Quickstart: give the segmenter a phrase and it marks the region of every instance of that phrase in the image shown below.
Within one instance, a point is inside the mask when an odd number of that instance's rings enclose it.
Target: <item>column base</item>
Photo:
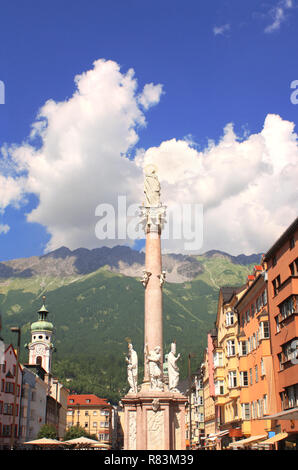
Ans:
[[[135,394],[129,393],[121,400],[123,404],[125,416],[124,423],[124,450],[185,450],[186,446],[185,431],[185,406],[187,402],[187,398],[179,392],[172,392],[168,390],[162,391],[150,390],[150,384],[143,383],[139,392]]]

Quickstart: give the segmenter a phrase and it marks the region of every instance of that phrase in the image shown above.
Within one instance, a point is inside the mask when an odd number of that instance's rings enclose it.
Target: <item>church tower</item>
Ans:
[[[29,365],[38,364],[49,374],[51,370],[51,364],[53,348],[52,340],[53,330],[53,324],[47,320],[48,311],[45,306],[45,296],[43,296],[43,304],[38,312],[39,316],[38,321],[31,324],[31,341],[28,345],[29,355]]]

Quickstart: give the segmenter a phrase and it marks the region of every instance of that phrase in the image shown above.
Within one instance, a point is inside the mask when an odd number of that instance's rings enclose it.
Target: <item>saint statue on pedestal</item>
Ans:
[[[148,352],[148,346],[146,343],[145,348],[145,361],[149,364],[149,368],[150,386],[152,390],[156,390],[163,391],[162,373],[161,354],[161,349],[159,346],[155,347],[153,351]]]
[[[180,357],[180,354],[177,355],[179,356],[175,356],[176,352],[176,344],[174,341],[171,345],[171,350],[169,354],[168,355],[168,370],[169,386],[169,390],[173,392],[179,392],[176,387],[177,387],[179,380],[179,369],[177,365],[177,362]]]
[[[127,367],[127,376],[128,382],[130,386],[130,389],[128,393],[137,393],[137,389],[138,369],[138,359],[136,351],[133,348],[133,346],[130,342],[128,345],[128,356],[126,357]]]
[[[156,167],[153,165],[149,165],[145,168],[145,172],[144,191],[146,200],[145,201],[145,207],[156,207],[160,206],[160,184],[156,172]]]

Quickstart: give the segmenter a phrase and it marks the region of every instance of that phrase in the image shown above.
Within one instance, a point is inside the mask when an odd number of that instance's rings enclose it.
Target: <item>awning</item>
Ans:
[[[231,443],[230,443],[229,447],[241,447],[251,443],[265,439],[267,436],[267,434],[263,435],[251,436],[248,438],[244,439]]]
[[[265,416],[261,418],[257,418],[259,419],[262,420],[268,420],[272,419],[279,420],[298,420],[298,407],[294,407],[296,408],[289,409],[272,415]]]
[[[279,433],[266,440],[261,442],[259,445],[262,445],[273,444],[281,440],[285,439],[288,435],[288,433]]]
[[[223,437],[223,436],[228,434],[229,432],[229,430],[225,430],[223,431],[219,431],[221,432],[210,434],[207,438],[206,436],[206,440],[215,440],[215,439]]]

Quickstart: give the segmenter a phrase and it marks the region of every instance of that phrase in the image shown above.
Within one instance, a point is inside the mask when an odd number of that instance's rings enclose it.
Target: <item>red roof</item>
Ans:
[[[254,269],[259,271],[260,269],[262,272],[263,269],[261,265],[256,265],[255,264]]]
[[[86,406],[90,405],[107,406],[111,406],[105,398],[100,398],[93,394],[72,394],[68,396],[68,406],[75,405],[86,405]]]
[[[248,275],[248,280],[254,280],[255,278],[255,276],[253,275]]]

